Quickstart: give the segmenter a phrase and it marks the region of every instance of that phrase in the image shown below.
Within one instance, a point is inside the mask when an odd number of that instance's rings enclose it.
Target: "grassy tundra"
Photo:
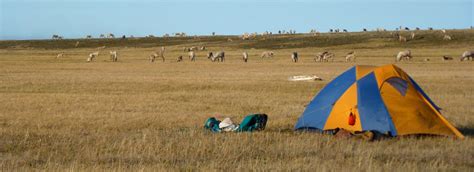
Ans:
[[[174,170],[210,169],[265,170],[324,170],[411,171],[440,170],[471,171],[474,167],[474,111],[472,107],[474,78],[472,62],[458,62],[462,51],[474,49],[474,30],[469,30],[447,31],[454,39],[450,41],[443,41],[441,31],[417,31],[417,38],[401,44],[387,32],[322,34],[318,36],[304,35],[283,35],[243,41],[234,36],[164,38],[68,40],[0,41],[0,167],[2,171],[39,169],[46,170]],[[445,138],[402,138],[370,142],[352,139],[339,139],[328,136],[306,133],[293,133],[293,126],[307,104],[322,87],[339,74],[355,64],[379,65],[393,63],[397,51],[411,48],[414,58],[412,62],[402,62],[397,64],[412,76],[438,105],[443,108],[443,115],[467,136],[464,140]],[[258,133],[225,134],[213,134],[202,130],[205,118],[212,116],[229,116],[238,122],[247,114],[257,112],[268,113],[269,119],[266,130]],[[183,47],[206,45],[210,51],[226,50],[226,63],[212,63],[205,57],[206,51],[197,51],[197,62],[189,62]],[[313,74],[324,78],[322,82],[288,82],[287,77],[300,74]],[[165,62],[148,63],[147,57],[164,44],[167,48]],[[336,54],[335,62],[317,63],[313,61],[315,53],[328,50]],[[86,64],[86,58],[100,46],[107,46],[101,50],[96,62]],[[350,51],[356,51],[357,62],[345,63],[343,56]],[[273,59],[260,59],[259,54],[267,49],[275,52]],[[118,63],[110,63],[108,51],[119,51]],[[298,51],[300,60],[297,64],[291,62],[290,56],[292,51]],[[245,50],[250,54],[249,63],[243,63],[240,56]],[[455,57],[454,61],[441,61],[443,54]],[[184,55],[184,62],[177,63],[175,58]],[[57,53],[64,53],[64,57],[56,59]],[[74,49],[76,41],[80,41],[80,45]],[[424,58],[430,58],[430,62],[423,62]]]

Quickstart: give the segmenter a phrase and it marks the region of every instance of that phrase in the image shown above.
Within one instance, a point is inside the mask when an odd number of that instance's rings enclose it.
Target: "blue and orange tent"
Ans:
[[[375,131],[396,136],[419,134],[438,135],[464,137],[460,132],[441,115],[440,110],[413,79],[401,69],[394,65],[386,65],[381,67],[371,66],[357,66],[353,67],[336,78],[323,88],[308,105],[295,126],[295,130],[308,129],[313,129],[326,131],[336,129],[344,129],[352,132],[363,131]]]

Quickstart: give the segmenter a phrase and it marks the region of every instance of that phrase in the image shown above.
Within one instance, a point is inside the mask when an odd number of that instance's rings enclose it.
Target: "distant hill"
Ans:
[[[465,29],[463,30],[447,30],[446,34],[452,37],[451,41],[443,40],[444,33],[440,30],[405,31],[365,32],[333,33],[322,33],[317,35],[309,34],[279,35],[270,35],[264,36],[260,35],[253,39],[249,40],[243,40],[238,36],[203,36],[195,37],[191,36],[185,37],[173,37],[135,38],[93,39],[74,39],[52,40],[10,40],[0,41],[0,49],[17,48],[54,49],[65,49],[74,48],[77,41],[81,42],[77,48],[95,48],[103,46],[110,47],[150,47],[179,45],[188,46],[199,46],[203,45],[210,46],[217,45],[237,48],[274,49],[300,48],[315,47],[349,46],[354,49],[361,48],[405,47],[442,46],[446,46],[464,44],[468,46],[474,45],[474,29]],[[399,42],[397,38],[397,33],[407,38],[408,42]],[[415,32],[415,38],[411,39],[411,32]]]

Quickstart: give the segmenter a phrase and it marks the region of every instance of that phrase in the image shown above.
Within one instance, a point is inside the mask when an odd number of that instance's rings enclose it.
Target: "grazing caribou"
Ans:
[[[243,52],[242,56],[243,55],[243,57],[242,57],[244,62],[246,63],[248,60],[248,53],[247,52]]]
[[[64,57],[64,53],[59,53],[56,57],[57,59],[63,57]]]
[[[471,60],[471,61],[474,60],[474,51],[465,51],[462,55],[460,59],[460,61]]]
[[[314,59],[315,62],[322,62],[323,60],[324,55],[328,53],[327,51],[324,51],[326,52],[318,53]]]
[[[186,52],[194,51],[197,50],[197,47],[193,47],[195,46],[191,47],[184,47],[183,51]],[[204,48],[205,50],[205,47]]]
[[[352,51],[350,52],[346,55],[345,60],[347,62],[351,61],[355,61],[356,60],[355,53],[356,52]]]
[[[87,57],[87,62],[92,62],[94,59],[95,58],[99,55],[99,52],[92,52],[94,53],[90,53],[88,59]]]
[[[328,62],[329,60],[330,58],[332,62],[334,59],[332,58],[336,55],[332,53],[327,52],[329,51],[324,51],[326,52],[318,53],[314,59],[317,62]]]
[[[448,35],[444,35],[443,40],[449,40],[447,41],[452,40],[452,37]]]
[[[209,52],[208,55],[208,59],[211,59],[212,63],[213,62],[217,60],[218,62],[221,61],[219,62],[224,62],[225,60],[225,53],[224,51],[220,51],[214,54],[213,52]]]
[[[261,58],[267,58],[275,56],[273,55],[275,54],[271,51],[266,51],[261,54]]]
[[[333,53],[326,53],[323,57],[323,61],[325,62],[329,62],[329,59],[331,59],[331,61],[334,61],[334,58],[335,54]]]
[[[183,55],[182,57],[181,55],[177,57],[177,62],[179,62],[183,61]]]
[[[398,61],[407,60],[411,60],[412,58],[411,51],[409,50],[404,50],[406,51],[401,51],[397,54],[396,59],[397,63]]]

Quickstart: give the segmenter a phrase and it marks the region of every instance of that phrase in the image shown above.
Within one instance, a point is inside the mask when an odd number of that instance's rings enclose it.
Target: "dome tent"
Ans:
[[[344,129],[352,132],[359,131],[376,131],[382,133],[386,133],[392,136],[398,136],[416,134],[423,134],[453,136],[464,138],[464,136],[441,115],[440,110],[413,79],[406,73],[398,67],[394,65],[386,65],[381,67],[371,66],[355,66],[342,74],[325,86],[314,98],[308,105],[296,124],[295,130],[313,129],[326,131],[336,129]]]

